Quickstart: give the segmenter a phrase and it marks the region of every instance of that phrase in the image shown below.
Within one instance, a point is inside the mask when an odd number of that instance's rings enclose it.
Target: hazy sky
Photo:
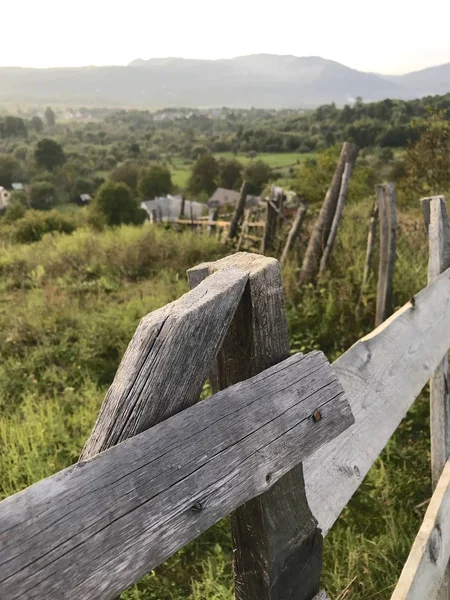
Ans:
[[[263,2],[254,0],[146,0],[78,0],[72,3],[65,0],[1,0],[0,66],[29,66],[36,67],[126,64],[136,58],[179,56],[190,58],[224,58],[257,53],[292,54],[299,56],[322,56],[361,70],[398,74],[450,61],[450,0],[428,0],[424,3],[412,0],[348,0],[344,3],[333,0],[280,0]]]

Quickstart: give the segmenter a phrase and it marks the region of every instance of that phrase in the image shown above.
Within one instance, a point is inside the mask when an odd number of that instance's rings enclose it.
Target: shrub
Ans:
[[[61,215],[57,211],[52,211],[48,213],[41,213],[31,210],[26,213],[24,217],[17,222],[17,226],[14,237],[15,241],[21,243],[30,243],[38,241],[47,233],[54,232],[69,234],[76,230],[76,225],[73,220]]]

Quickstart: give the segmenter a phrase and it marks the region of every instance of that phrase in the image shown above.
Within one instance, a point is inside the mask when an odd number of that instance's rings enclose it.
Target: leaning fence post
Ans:
[[[319,591],[322,556],[322,536],[315,519],[310,511],[305,494],[302,464],[281,479],[267,492],[240,507],[233,515],[232,524],[234,547],[235,591],[237,600],[279,600],[283,598],[294,600],[311,600]],[[248,378],[285,359],[290,354],[289,341],[279,261],[254,254],[240,253],[212,263],[206,263],[188,271],[191,288],[196,285],[211,273],[219,269],[234,267],[241,269],[249,275],[248,284],[217,359],[218,371],[218,384],[221,389]]]
[[[299,234],[306,214],[307,208],[302,202],[298,209],[293,223],[288,235],[280,260],[280,265],[283,266],[287,258],[289,252],[293,246]]]
[[[358,154],[358,148],[353,144],[345,142],[342,147],[341,153],[336,168],[332,181],[326,195],[307,247],[299,277],[299,284],[302,285],[309,283],[314,282],[319,271],[321,256],[326,245],[338,202],[345,165],[347,162],[353,167],[356,162]]]
[[[397,222],[396,207],[396,196],[393,182],[376,186],[377,200],[379,212],[380,230],[380,253],[378,277],[375,326],[379,325],[389,317],[393,311],[393,282],[396,254]]]
[[[263,237],[260,250],[261,254],[265,254],[268,249],[273,248],[274,238],[276,227],[278,213],[272,199],[266,202],[266,213],[264,231]]]
[[[353,168],[352,163],[346,163],[342,177],[340,190],[335,212],[329,235],[328,236],[326,244],[320,263],[319,275],[323,274],[327,267],[327,262],[333,248],[337,233],[338,227],[342,214]]]
[[[446,354],[430,380],[430,426],[431,450],[432,491],[434,491],[450,454],[450,402],[448,374],[448,354]],[[450,227],[445,200],[444,196],[436,196],[420,200],[429,241],[428,283],[430,284],[444,271],[450,266]],[[450,596],[450,567],[448,567],[439,593],[435,600],[448,600]]]
[[[240,192],[240,196],[236,206],[235,212],[231,222],[229,230],[228,237],[231,240],[237,236],[239,223],[241,219],[244,212],[247,196],[248,183],[244,180],[242,184]]]
[[[369,229],[367,240],[367,247],[364,267],[363,278],[361,286],[361,290],[360,294],[359,305],[361,304],[363,296],[366,290],[370,275],[373,254],[375,237],[377,225],[378,217],[378,206],[375,202],[372,212],[370,220]]]

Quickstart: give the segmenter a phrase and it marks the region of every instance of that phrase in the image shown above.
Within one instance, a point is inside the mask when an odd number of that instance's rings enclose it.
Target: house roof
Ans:
[[[175,220],[179,218],[181,212],[182,200],[182,196],[173,196],[169,195],[165,197],[159,197],[152,200],[143,201],[141,204],[141,208],[145,209],[152,219],[152,211],[157,210],[163,221]],[[190,217],[192,208],[192,215],[195,219],[201,216],[206,205],[193,201],[185,200],[184,214],[188,218]]]
[[[13,182],[11,185],[12,189],[15,191],[19,191],[24,190],[25,187],[23,183],[17,182]]]
[[[229,204],[236,204],[238,201],[241,193],[234,190],[230,190],[223,188],[217,188],[216,190],[209,200],[207,204],[208,207],[213,208]],[[255,196],[251,195],[247,195],[246,202],[246,207],[250,208],[260,203],[261,201],[260,197]]]

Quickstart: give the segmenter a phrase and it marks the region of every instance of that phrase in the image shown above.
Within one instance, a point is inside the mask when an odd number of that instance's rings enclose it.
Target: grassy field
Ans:
[[[95,420],[97,411],[124,351],[141,317],[187,292],[185,269],[206,260],[215,260],[227,250],[211,238],[144,225],[97,232],[81,227],[71,235],[48,235],[35,244],[0,243],[0,469],[0,498],[5,497],[75,462]],[[427,393],[422,394],[325,541],[323,584],[333,600],[348,586],[346,600],[388,600],[425,510],[416,506],[430,497],[428,414]],[[330,271],[318,287],[297,288],[297,264],[305,245],[305,237],[300,241],[297,255],[284,267],[283,276],[292,350],[306,352],[320,347],[332,361],[373,327],[376,282],[372,281],[360,314],[355,316],[363,268],[370,201],[347,206]],[[230,523],[226,518],[122,595],[127,600],[232,600]],[[427,246],[422,228],[401,234],[395,278],[395,305],[399,307],[426,284]],[[413,222],[421,217],[414,213],[407,217]]]
[[[287,168],[314,157],[315,153],[261,153],[256,156],[256,160],[262,160],[268,163],[273,169],[279,171],[283,177],[287,172]],[[172,159],[172,182],[181,190],[185,190],[189,177],[193,161],[188,161],[177,157]],[[222,158],[231,159],[236,159],[244,165],[255,159],[250,158],[245,154],[239,154],[235,155],[231,152],[224,152],[213,155],[218,159]]]

